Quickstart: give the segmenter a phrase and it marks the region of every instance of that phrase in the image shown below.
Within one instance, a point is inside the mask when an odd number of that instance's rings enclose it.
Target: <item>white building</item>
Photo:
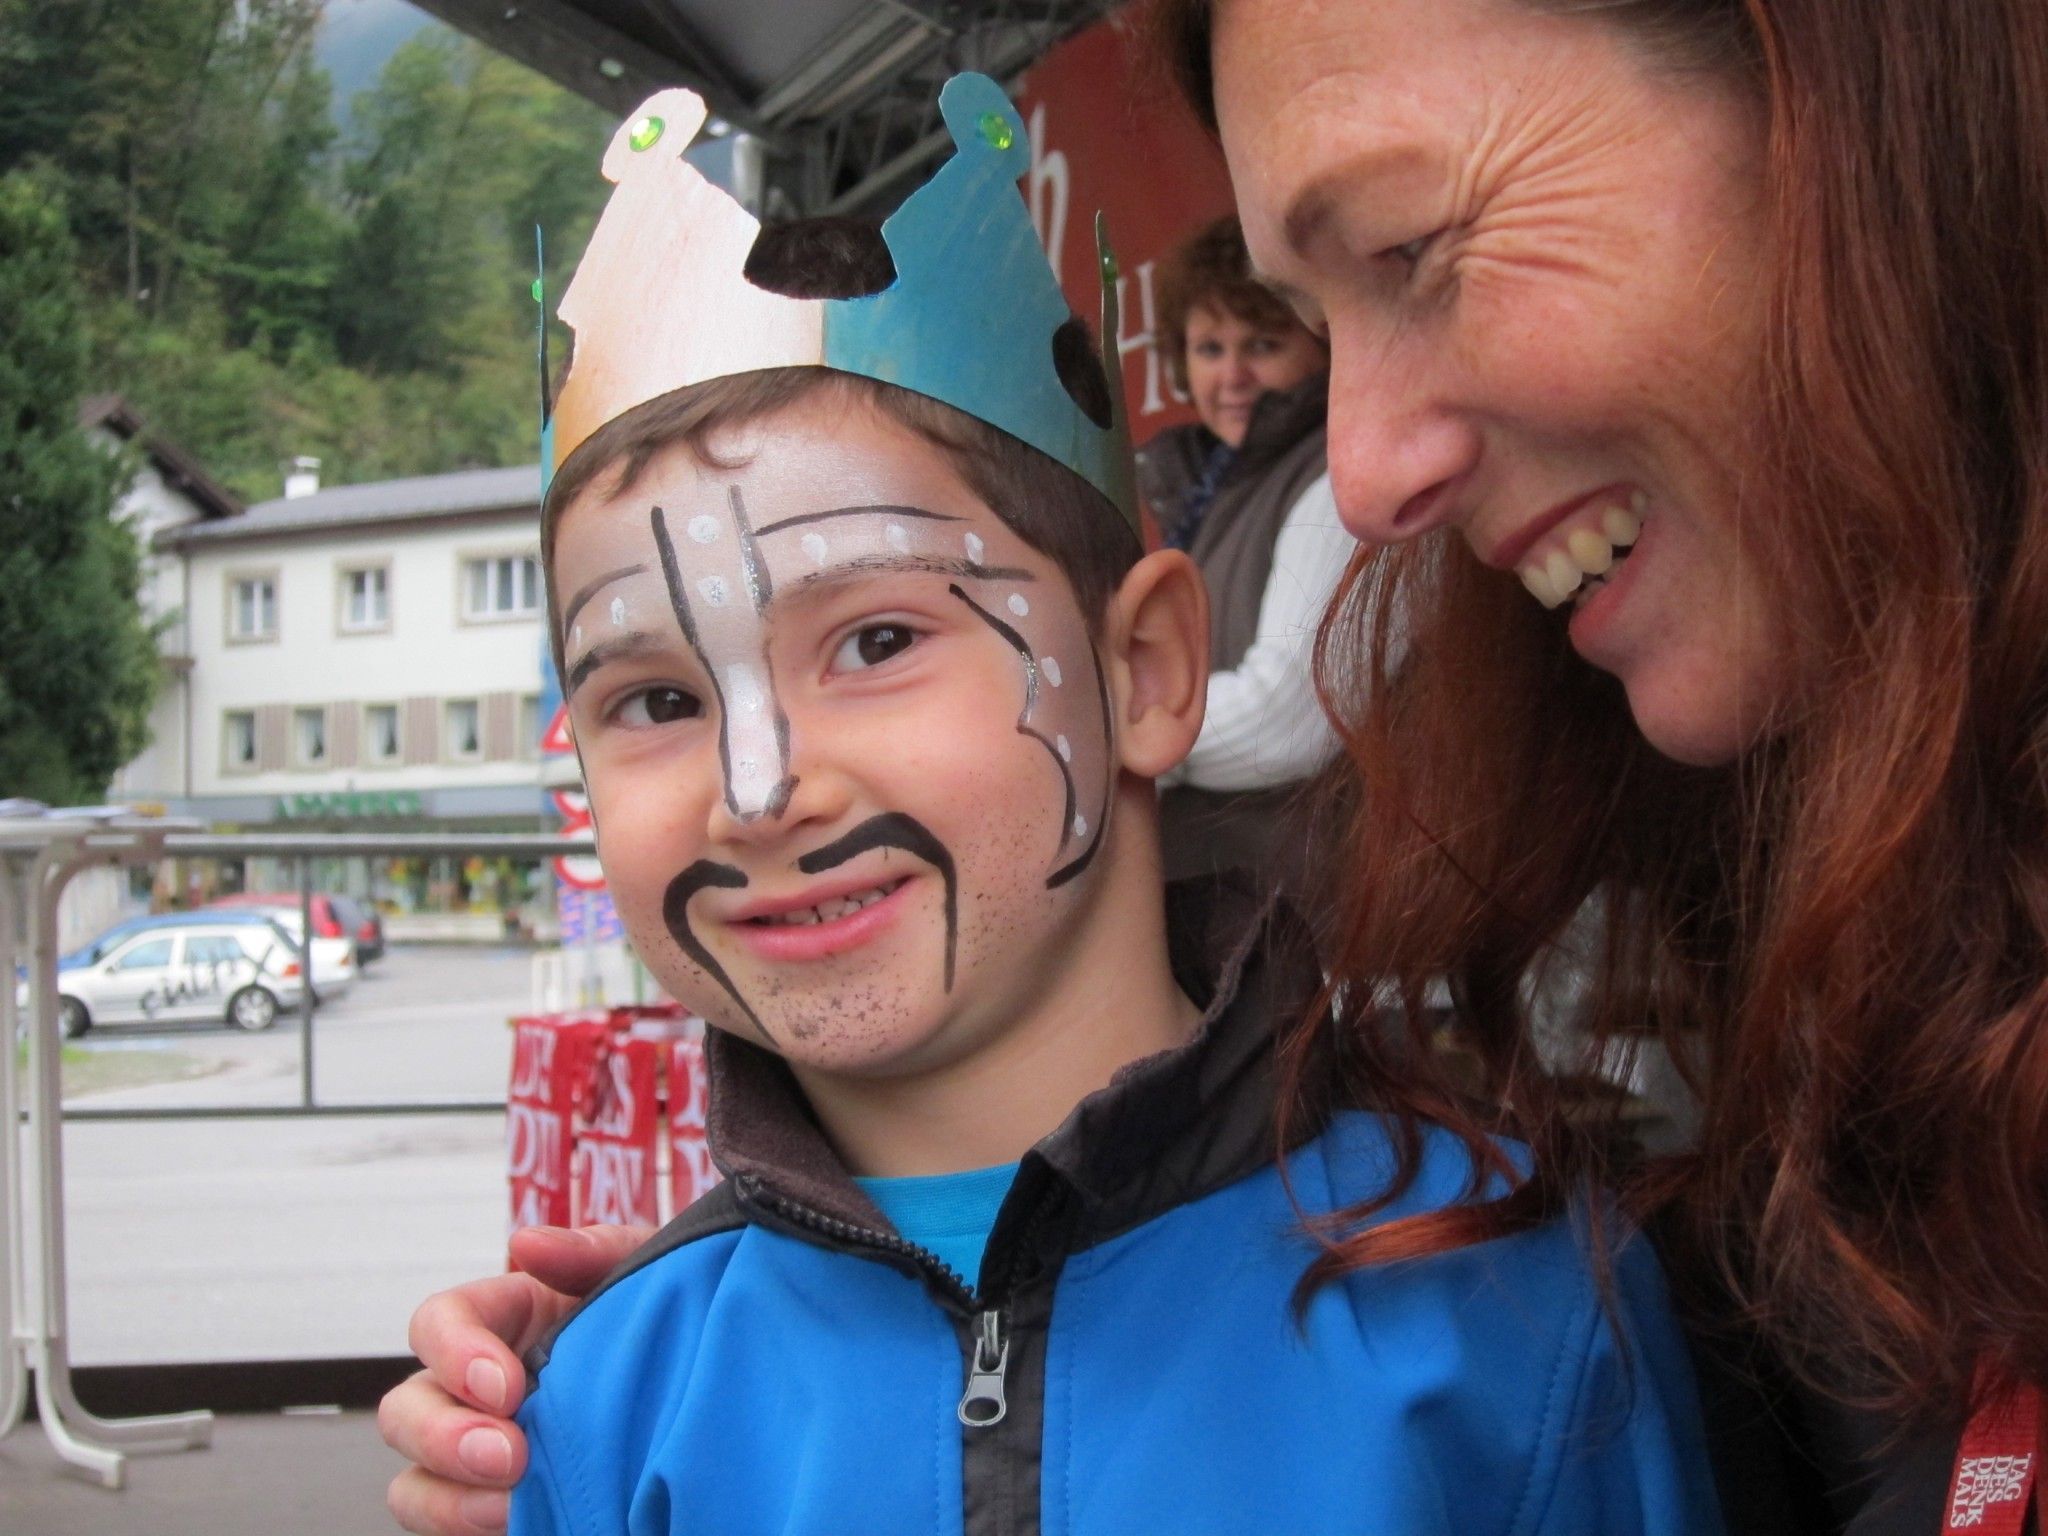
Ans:
[[[538,470],[528,465],[350,486],[261,502],[237,517],[170,529],[156,543],[183,563],[191,653],[189,770],[170,800],[182,812],[238,829],[281,822],[335,829],[536,830],[541,825],[537,762],[544,625],[538,553]]]
[[[243,505],[179,447],[155,433],[119,395],[104,395],[87,399],[80,408],[80,427],[109,452],[130,452],[136,456],[135,476],[113,515],[134,530],[144,554],[140,601],[146,620],[167,622],[158,642],[164,669],[161,689],[149,720],[150,743],[118,773],[107,794],[113,802],[168,798],[188,783],[189,683],[193,654],[184,615],[189,609],[185,562],[178,554],[157,547],[157,538],[170,532],[241,516]]]
[[[143,523],[153,551],[144,595],[152,613],[175,615],[162,640],[169,682],[154,715],[152,745],[122,771],[109,794],[125,801],[155,801],[219,830],[533,832],[544,826],[538,772],[544,636],[536,467],[462,472],[322,490],[300,464],[282,498],[253,505],[160,510]],[[531,869],[478,861],[382,861],[324,865],[315,875],[321,889],[352,889],[404,910],[508,909],[538,896]],[[250,889],[295,885],[291,872],[256,861],[237,878]]]

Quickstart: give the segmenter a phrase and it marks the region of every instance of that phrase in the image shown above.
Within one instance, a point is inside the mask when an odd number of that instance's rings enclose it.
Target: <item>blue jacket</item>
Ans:
[[[1197,913],[1175,925],[1183,983],[1212,1002],[1195,1042],[1132,1067],[1023,1159],[973,1287],[900,1239],[843,1172],[772,1057],[725,1038],[715,1048],[712,1138],[729,1180],[638,1254],[531,1359],[536,1388],[519,1415],[533,1454],[513,1501],[513,1536],[812,1533],[1127,1536],[1147,1532],[1584,1533],[1702,1536],[1721,1530],[1689,1363],[1654,1258],[1640,1241],[1620,1253],[1607,1308],[1588,1271],[1582,1235],[1565,1222],[1418,1262],[1359,1272],[1319,1290],[1298,1322],[1290,1298],[1314,1251],[1271,1155],[1271,1023],[1313,992],[1314,966],[1279,955],[1263,920],[1217,972]],[[1335,1210],[1383,1188],[1392,1158],[1380,1118],[1348,1111],[1331,1117],[1288,1158],[1293,1201],[1308,1212]],[[1421,1174],[1388,1217],[1471,1198],[1472,1164],[1453,1137],[1429,1132]]]

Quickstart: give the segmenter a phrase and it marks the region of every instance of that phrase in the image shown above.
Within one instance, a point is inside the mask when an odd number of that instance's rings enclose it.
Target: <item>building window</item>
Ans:
[[[540,739],[546,723],[541,716],[541,699],[536,693],[520,697],[518,714],[517,756],[531,759],[540,756]]]
[[[257,761],[256,718],[253,711],[230,711],[225,714],[224,747],[226,767],[231,771],[252,771]]]
[[[229,639],[237,641],[272,640],[278,636],[277,580],[273,575],[237,578],[231,582],[229,613]]]
[[[401,749],[399,708],[394,704],[372,704],[365,707],[364,728],[366,758],[372,764],[390,764],[399,761]]]
[[[293,736],[296,759],[301,767],[322,767],[327,761],[328,753],[326,709],[317,707],[295,709],[293,713]]]
[[[540,610],[541,592],[538,561],[529,554],[470,559],[464,563],[463,616],[472,621],[536,616]]]
[[[471,698],[447,701],[445,717],[445,755],[452,760],[474,759],[481,756],[480,717],[479,701]]]
[[[389,627],[389,567],[379,566],[344,570],[341,574],[341,605],[340,628],[343,633],[360,633],[381,631]]]

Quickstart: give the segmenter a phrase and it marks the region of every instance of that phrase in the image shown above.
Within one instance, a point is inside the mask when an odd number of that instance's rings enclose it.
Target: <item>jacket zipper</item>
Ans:
[[[1006,1479],[991,1468],[1005,1464],[1001,1444],[1011,1432],[987,1433],[1008,1420],[1007,1377],[1011,1345],[1003,1307],[987,1307],[973,1289],[935,1253],[894,1235],[826,1216],[750,1182],[740,1192],[749,1203],[765,1207],[784,1220],[844,1244],[856,1245],[908,1260],[940,1286],[956,1314],[967,1323],[965,1386],[955,1413],[963,1427],[963,1476],[968,1489],[1001,1487]],[[1021,1514],[1027,1530],[1038,1531],[1036,1477],[1028,1489],[997,1496],[995,1526],[973,1521],[977,1528],[1009,1532]],[[1013,1265],[1012,1284],[1021,1276],[1021,1269]]]
[[[977,1334],[965,1389],[957,1410],[959,1421],[968,1429],[987,1429],[999,1423],[1006,1417],[1005,1377],[1009,1354],[1009,1340],[1003,1336],[1003,1319],[1000,1309],[982,1311],[976,1320]]]

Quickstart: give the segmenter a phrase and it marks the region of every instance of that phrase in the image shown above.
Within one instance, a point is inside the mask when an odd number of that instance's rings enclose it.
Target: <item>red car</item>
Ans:
[[[311,915],[314,935],[328,938],[354,938],[358,959],[363,965],[382,956],[385,946],[381,917],[372,907],[351,897],[316,893],[311,898]],[[295,892],[243,892],[217,898],[206,904],[210,907],[300,907],[300,895]]]

